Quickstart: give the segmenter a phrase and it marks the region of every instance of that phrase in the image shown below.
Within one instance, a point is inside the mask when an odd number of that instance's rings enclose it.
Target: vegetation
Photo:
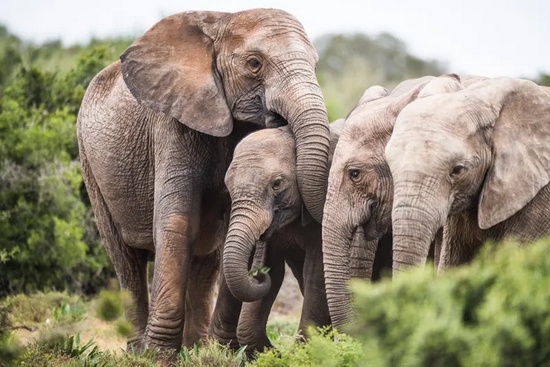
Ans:
[[[472,264],[436,275],[432,267],[420,268],[376,284],[356,282],[353,287],[357,318],[348,336],[329,329],[310,330],[312,336],[307,343],[295,342],[296,321],[271,322],[267,332],[276,348],[247,359],[243,349],[234,351],[210,341],[203,346],[182,350],[177,358],[177,366],[188,366],[375,366],[538,366],[550,364],[550,294],[547,289],[550,278],[550,240],[546,239],[523,249],[515,243],[505,243],[498,246],[488,245]],[[121,350],[99,348],[95,338],[84,339],[78,332],[67,332],[69,325],[85,318],[89,324],[95,314],[114,309],[119,311],[108,311],[109,319],[121,318],[119,305],[125,300],[116,293],[105,294],[102,300],[89,302],[81,298],[60,293],[7,297],[0,305],[0,359],[17,365],[88,366],[157,366],[158,352],[153,350],[140,354],[128,354]],[[36,325],[41,323],[41,338],[23,348],[18,345],[13,330],[14,325]],[[110,322],[111,333],[117,333],[117,323]],[[51,320],[46,326],[43,320]],[[104,302],[112,305],[105,308]]]
[[[422,60],[408,53],[406,46],[402,41],[387,33],[383,33],[373,38],[364,34],[354,34],[350,35],[336,34],[325,35],[314,42],[319,54],[317,73],[321,84],[331,121],[346,116],[355,105],[367,87],[374,85],[381,85],[390,89],[403,80],[428,75],[440,75],[445,73],[446,69],[440,62]]]

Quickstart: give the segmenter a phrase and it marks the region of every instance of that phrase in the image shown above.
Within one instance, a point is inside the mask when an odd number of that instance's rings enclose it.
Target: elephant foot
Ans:
[[[254,336],[247,336],[239,337],[239,344],[242,346],[246,346],[245,352],[250,356],[256,352],[260,353],[264,351],[273,347],[271,342],[265,333]]]
[[[214,330],[210,330],[209,336],[218,342],[219,344],[227,346],[232,350],[236,350],[240,348],[237,338],[236,331]]]
[[[140,354],[144,351],[145,347],[143,338],[143,334],[141,337],[130,338],[127,340],[126,351],[129,353]]]

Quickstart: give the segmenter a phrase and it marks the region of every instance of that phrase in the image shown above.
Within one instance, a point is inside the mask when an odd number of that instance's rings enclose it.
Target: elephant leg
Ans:
[[[122,237],[113,222],[112,217],[90,168],[85,151],[81,148],[80,155],[84,180],[86,184],[87,190],[93,209],[99,233],[103,244],[113,265],[122,289],[129,292],[133,300],[125,309],[125,318],[133,325],[134,334],[127,339],[127,351],[141,351],[144,347],[144,338],[146,330],[149,310],[149,301],[147,271],[148,258],[151,253],[146,250],[129,247],[122,239]]]
[[[183,343],[184,347],[191,347],[203,340],[208,334],[214,302],[214,294],[216,282],[218,278],[221,256],[219,248],[211,253],[204,256],[193,256],[191,264],[190,277],[187,289],[187,293],[185,313],[186,322],[184,326]]]
[[[121,289],[130,293],[132,301],[125,309],[125,318],[134,326],[134,334],[127,339],[127,351],[139,351],[143,350],[144,344],[144,337],[147,325],[148,311],[148,300],[149,298],[147,280],[147,264],[150,251],[132,248],[121,243],[111,246],[109,253],[112,258],[116,274],[120,282]]]
[[[242,302],[235,298],[229,289],[222,271],[219,280],[219,288],[211,323],[210,322],[209,335],[223,345],[227,345],[232,349],[238,349],[239,345],[237,337],[237,327],[242,307]]]
[[[273,347],[267,335],[266,329],[267,323],[271,309],[281,287],[284,278],[285,268],[285,264],[283,258],[274,256],[274,246],[268,246],[268,266],[270,266],[271,287],[268,293],[260,300],[249,303],[244,303],[239,320],[237,331],[237,336],[240,346],[246,345],[246,352],[250,354],[255,351],[263,351],[264,349]]]
[[[200,193],[193,193],[191,189],[182,184],[183,191],[173,192],[169,194],[160,194],[164,197],[170,197],[170,200],[160,200],[159,204],[155,209],[155,268],[151,293],[151,303],[146,335],[146,346],[177,351],[181,348],[184,328],[184,315],[189,274],[192,258],[199,231],[201,204]]]
[[[304,280],[304,299],[302,309],[302,313],[298,330],[300,334],[307,338],[308,334],[308,327],[313,326],[318,327],[325,326],[330,324],[330,318],[327,301],[324,278],[323,263],[323,255],[321,249],[314,249],[306,252],[303,268]]]

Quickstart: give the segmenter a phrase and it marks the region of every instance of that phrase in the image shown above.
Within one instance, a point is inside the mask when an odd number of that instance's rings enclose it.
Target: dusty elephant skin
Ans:
[[[367,277],[370,277],[379,241],[383,236],[387,236],[388,249],[379,249],[391,253],[391,211],[393,199],[393,183],[392,176],[384,155],[386,145],[391,136],[396,119],[403,108],[423,95],[445,93],[458,89],[461,84],[469,85],[484,78],[472,75],[462,77],[460,81],[456,75],[449,74],[438,77],[429,76],[404,81],[394,88],[391,92],[380,86],[372,86],[365,91],[358,104],[345,121],[343,131],[334,153],[329,175],[328,187],[323,220],[323,245],[325,277],[330,314],[333,324],[338,327],[343,327],[352,319],[351,301],[347,286],[350,268],[349,259],[353,246],[350,240],[357,231],[363,232],[367,242],[366,251]]]
[[[411,266],[424,263],[428,245],[439,228],[444,227],[443,240],[439,268],[463,264],[471,260],[481,245],[487,240],[499,241],[508,236],[525,243],[550,233],[550,213],[548,207],[550,192],[550,95],[531,81],[512,78],[496,78],[480,82],[456,92],[419,98],[404,109],[399,116],[385,153],[394,181],[395,192],[392,213],[394,241],[394,269],[401,270]]]
[[[85,95],[79,113],[77,130],[83,175],[103,242],[113,263],[122,287],[131,292],[135,304],[125,312],[135,327],[135,335],[128,340],[128,348],[157,347],[178,350],[183,342],[189,346],[207,333],[221,245],[227,228],[226,214],[230,201],[224,186],[224,177],[236,144],[249,132],[266,127],[276,127],[288,122],[297,145],[297,179],[306,207],[320,220],[326,186],[329,141],[328,122],[323,98],[315,76],[317,55],[302,26],[294,17],[283,11],[272,9],[257,9],[235,13],[207,12],[184,12],[162,19],[129,47],[118,61],[105,68],[92,81]],[[220,329],[222,322],[213,322],[210,332],[221,340],[234,339],[235,325]],[[146,262],[151,251],[155,253],[155,270],[149,304],[146,280]],[[214,316],[224,320],[225,315]]]
[[[225,242],[223,263],[225,280],[235,298],[232,302],[224,305],[241,311],[241,301],[244,301],[237,331],[239,345],[247,345],[249,351],[260,350],[271,346],[265,329],[270,310],[283,280],[285,261],[289,265],[298,282],[304,298],[299,330],[302,335],[307,335],[307,325],[322,326],[330,324],[324,284],[322,255],[321,224],[309,219],[297,186],[295,144],[289,127],[254,132],[241,141],[235,151],[235,155],[226,175],[226,184],[231,195],[232,207],[228,234]],[[360,238],[356,244],[355,272],[357,276],[362,276],[363,247]],[[331,152],[339,136],[341,120],[331,124]],[[268,274],[254,276],[253,272],[265,265],[271,269]]]

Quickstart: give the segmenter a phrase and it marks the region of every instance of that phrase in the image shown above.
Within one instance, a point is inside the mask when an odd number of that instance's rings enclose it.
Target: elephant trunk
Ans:
[[[261,236],[268,228],[272,220],[269,211],[259,208],[253,200],[234,201],[231,213],[229,226],[224,246],[223,269],[227,284],[232,294],[242,302],[253,302],[262,298],[269,292],[271,285],[271,280],[268,274],[259,273],[254,276],[250,275],[249,268],[249,262],[253,251]],[[257,250],[262,252],[254,257],[254,266],[259,266],[263,264],[266,243],[261,243]]]
[[[291,127],[296,143],[296,163],[297,181],[304,204],[315,220],[321,223],[328,179],[329,131],[328,118],[324,101],[320,87],[316,79],[314,70],[309,66],[296,65],[296,68],[288,68],[298,75],[294,78],[283,77],[284,81],[293,80],[291,85],[279,85],[279,97],[274,103],[274,108],[276,112],[286,119]]]
[[[401,271],[416,265],[424,265],[428,257],[430,246],[437,232],[443,225],[448,212],[437,198],[441,198],[436,188],[419,187],[421,182],[436,182],[424,178],[402,183],[396,182],[395,186],[392,216],[393,240],[393,272]]]
[[[327,205],[323,222],[322,236],[323,240],[323,260],[326,291],[330,317],[334,327],[342,327],[346,325],[352,317],[351,296],[348,288],[348,284],[350,277],[350,265],[351,245],[353,234],[353,227],[345,225],[342,221],[332,217],[329,202],[327,199]]]

